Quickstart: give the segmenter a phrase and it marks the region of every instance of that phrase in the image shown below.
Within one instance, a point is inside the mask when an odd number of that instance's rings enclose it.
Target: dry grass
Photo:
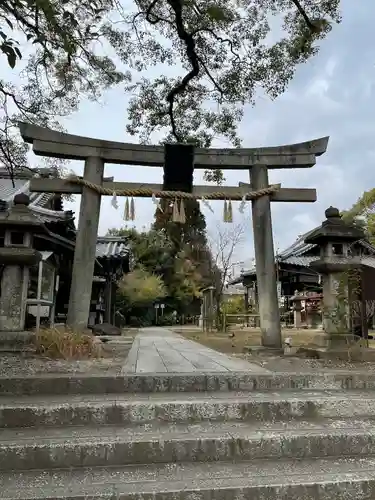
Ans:
[[[71,359],[79,359],[98,358],[102,357],[102,350],[101,346],[92,335],[79,332],[75,332],[67,329],[48,328],[44,328],[35,334],[34,341],[37,353],[50,358],[70,360]]]

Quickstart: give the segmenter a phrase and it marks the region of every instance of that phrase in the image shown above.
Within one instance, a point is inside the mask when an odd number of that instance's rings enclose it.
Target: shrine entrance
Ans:
[[[317,157],[326,152],[328,137],[302,143],[277,147],[222,149],[204,149],[185,144],[171,144],[163,146],[149,146],[107,141],[67,134],[25,123],[20,123],[21,135],[25,141],[32,144],[34,153],[38,155],[75,160],[84,160],[84,176],[65,179],[33,178],[29,189],[34,192],[82,194],[67,321],[70,327],[77,329],[85,328],[87,324],[95,259],[95,248],[99,221],[101,195],[135,197],[169,198],[173,200],[196,199],[206,204],[209,200],[224,200],[230,207],[227,212],[227,223],[231,219],[232,201],[240,201],[242,212],[247,202],[251,200],[254,237],[254,244],[259,302],[260,325],[262,333],[262,344],[266,347],[281,347],[281,333],[271,215],[271,202],[316,202],[316,189],[283,188],[279,185],[269,185],[268,169],[308,168],[315,165]],[[104,167],[106,163],[164,167],[164,181],[162,185],[134,183],[108,182],[104,177]],[[238,187],[218,186],[192,186],[193,169],[249,170],[250,184],[241,183]],[[178,218],[183,222],[182,208],[180,204]]]

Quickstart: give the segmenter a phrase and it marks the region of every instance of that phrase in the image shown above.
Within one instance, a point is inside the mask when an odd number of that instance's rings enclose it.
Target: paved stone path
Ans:
[[[130,351],[123,369],[123,373],[163,373],[167,372],[176,373],[209,372],[239,372],[270,373],[269,370],[243,360],[233,358],[178,335],[167,329],[161,328],[145,328],[137,335]]]

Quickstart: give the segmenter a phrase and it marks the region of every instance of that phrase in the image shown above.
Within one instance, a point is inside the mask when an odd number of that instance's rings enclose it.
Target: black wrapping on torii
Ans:
[[[164,149],[164,166],[163,189],[165,191],[181,191],[191,193],[193,189],[194,157],[194,146],[190,144],[165,144]]]

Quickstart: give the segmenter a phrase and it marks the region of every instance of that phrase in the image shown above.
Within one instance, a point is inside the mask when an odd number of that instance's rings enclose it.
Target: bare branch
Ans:
[[[209,244],[213,260],[217,268],[219,268],[221,272],[221,278],[217,292],[220,297],[229,276],[229,272],[232,265],[235,252],[239,245],[243,242],[244,238],[245,228],[241,223],[228,229],[223,229],[222,225],[218,225],[215,236],[210,238]]]

